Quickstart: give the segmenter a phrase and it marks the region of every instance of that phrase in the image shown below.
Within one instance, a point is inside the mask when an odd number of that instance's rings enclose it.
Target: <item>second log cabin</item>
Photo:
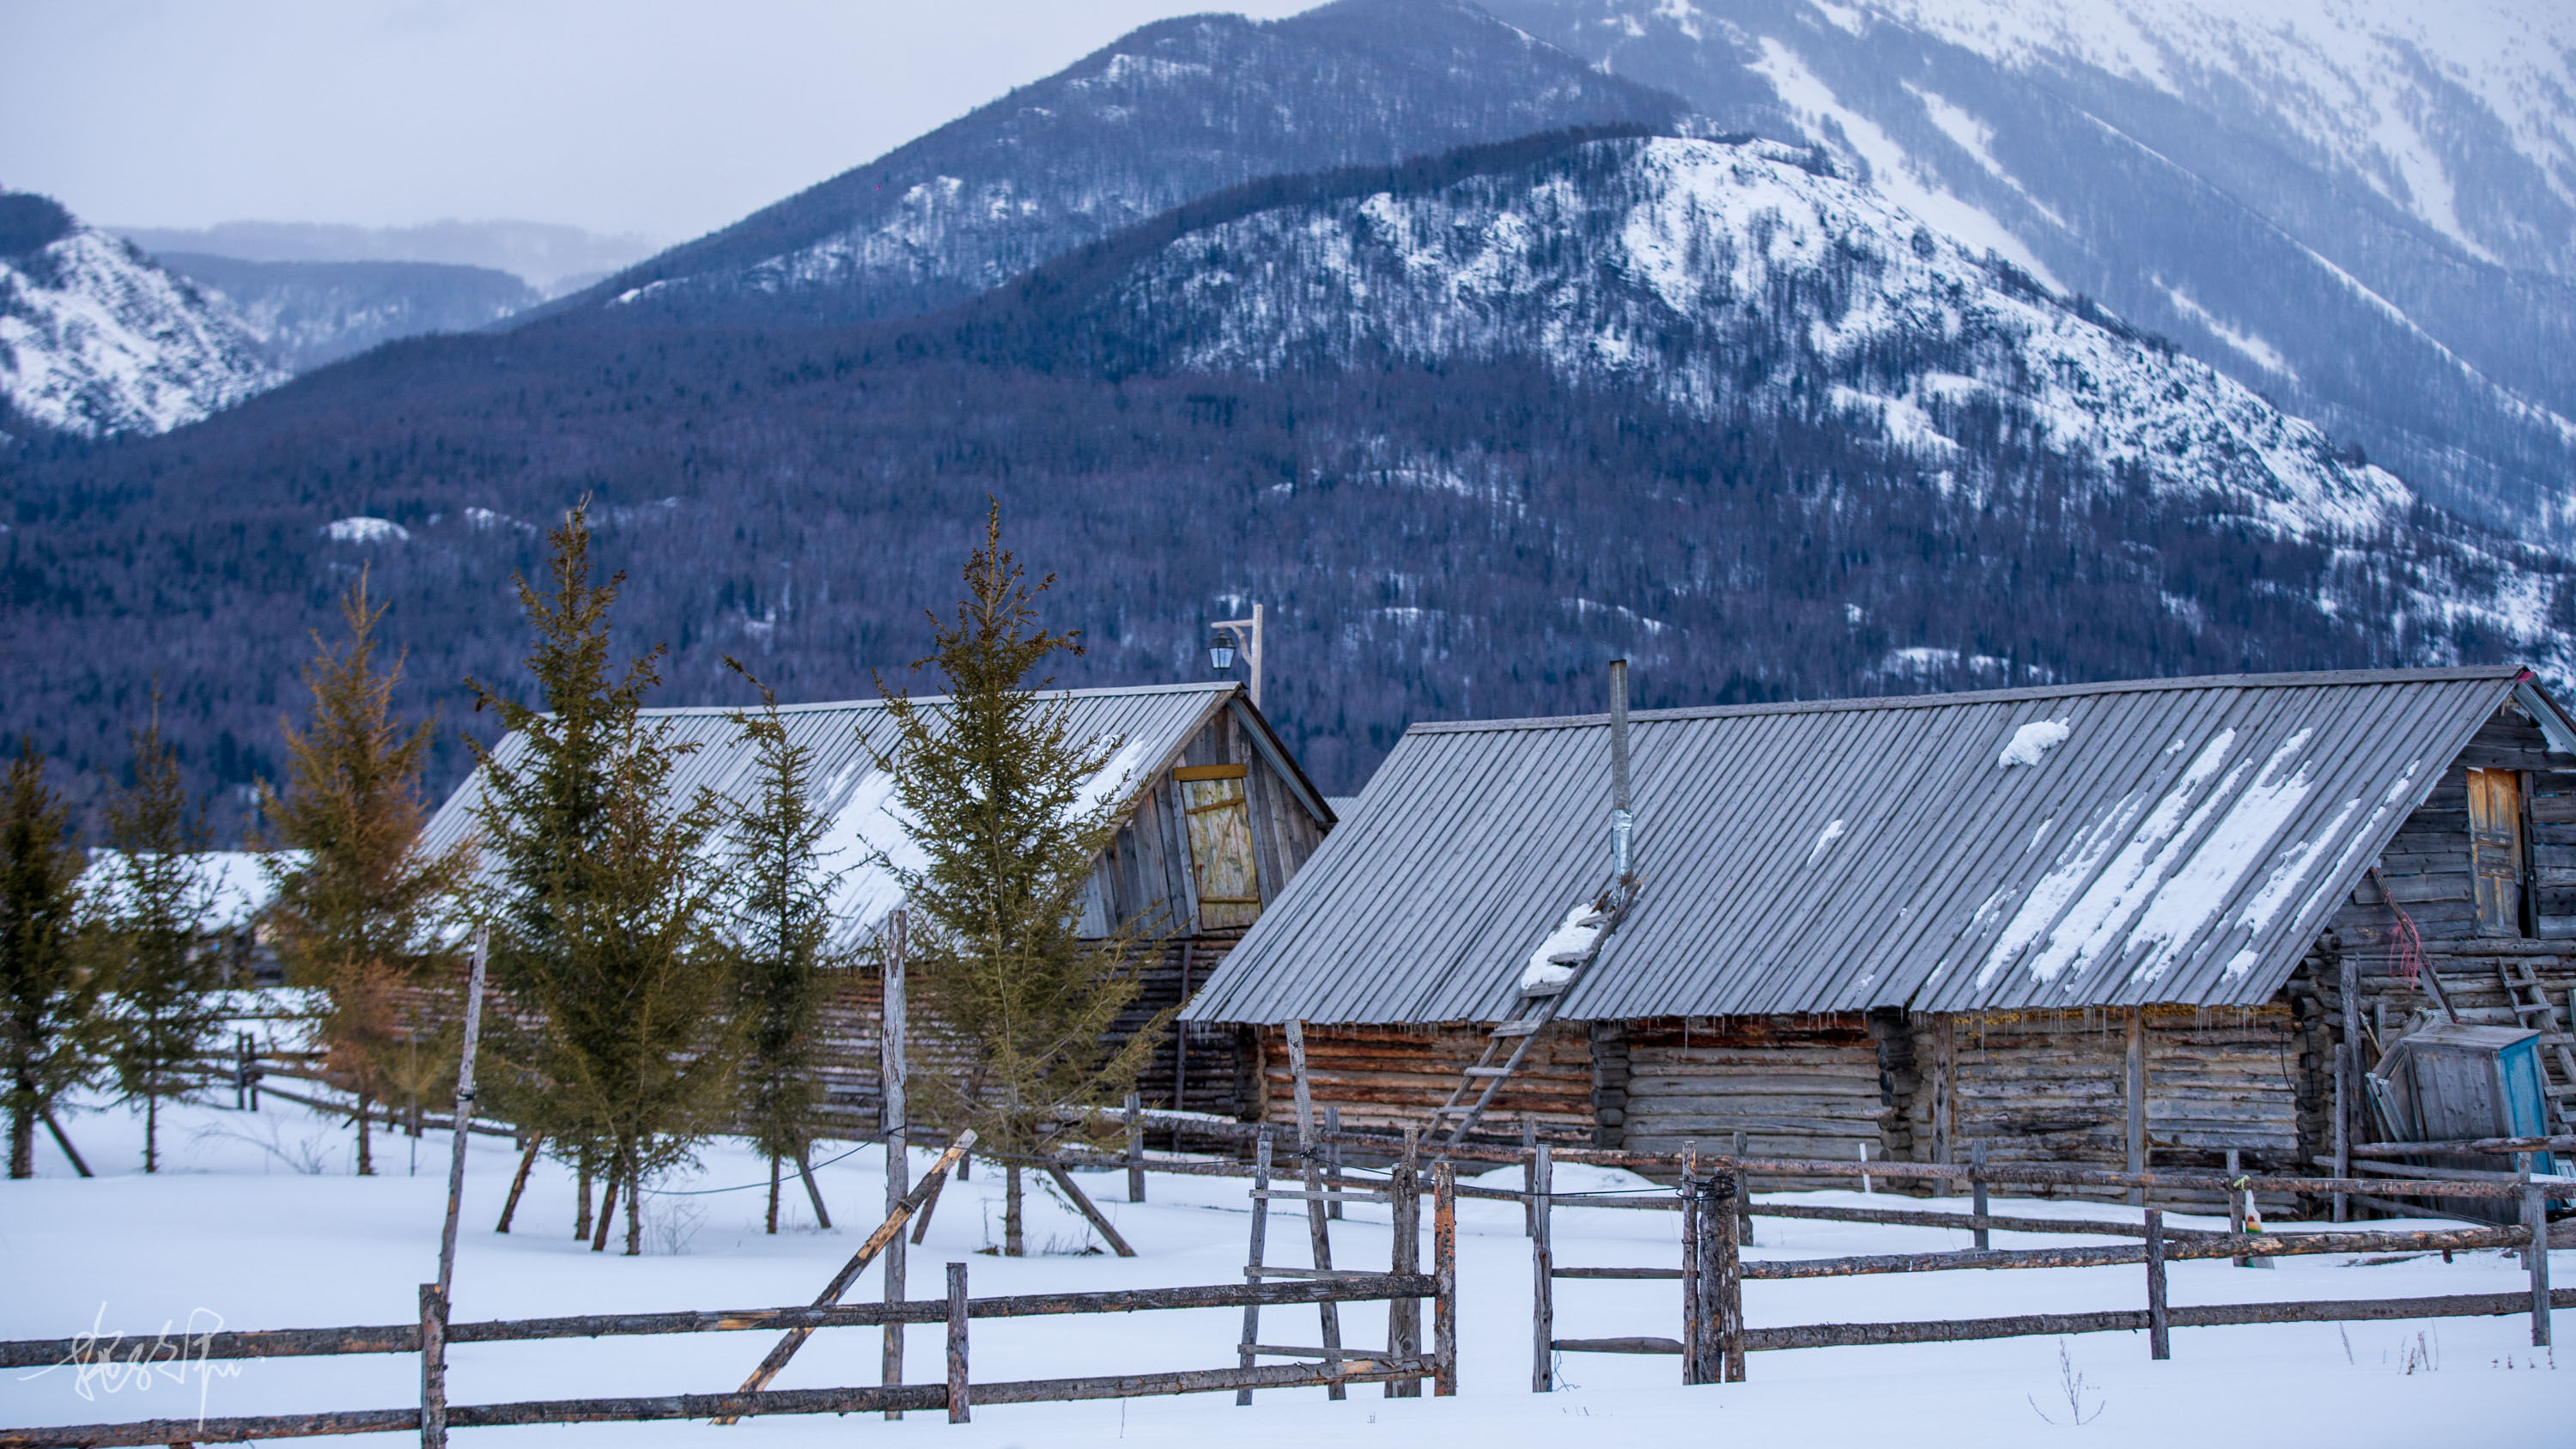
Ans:
[[[2340,1092],[2350,1132],[2369,1137],[2357,1078],[2400,1033],[2440,1017],[2540,1029],[2563,1049],[2576,970],[2576,728],[2524,669],[2481,667],[2157,680],[1935,696],[1644,712],[1632,716],[1638,897],[1486,1120],[1496,1135],[1648,1150],[1747,1145],[1765,1156],[1960,1161],[1981,1141],[1994,1159],[2215,1169],[2233,1148],[2252,1171],[2303,1172],[2333,1149]],[[1282,1024],[1303,1020],[1314,1094],[1352,1125],[1425,1123],[1514,1003],[1523,962],[1566,911],[1609,881],[1610,720],[1596,716],[1418,725],[1401,741],[1348,818],[1186,1009],[1191,1023],[1245,1025],[1262,1045],[1245,1116],[1284,1120],[1289,1110]],[[2549,1086],[2560,1123],[2576,1085],[2562,1049]]]

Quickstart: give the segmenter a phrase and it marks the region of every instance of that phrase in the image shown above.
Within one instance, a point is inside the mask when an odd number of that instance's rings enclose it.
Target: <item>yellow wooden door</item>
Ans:
[[[1227,929],[1248,926],[1259,917],[1261,907],[1249,816],[1246,766],[1234,765],[1182,767],[1174,772],[1182,795],[1199,904],[1200,929]]]
[[[2522,932],[2523,853],[2519,772],[2505,769],[2469,769],[2467,775],[2473,882],[2479,934],[2517,936]]]

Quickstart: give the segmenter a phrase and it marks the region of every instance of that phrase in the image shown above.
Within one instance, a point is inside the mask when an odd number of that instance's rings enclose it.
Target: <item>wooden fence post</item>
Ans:
[[[1687,1386],[1701,1383],[1704,1363],[1700,1350],[1703,1296],[1700,1280],[1704,1267],[1705,1232],[1701,1219],[1706,1208],[1697,1191],[1697,1163],[1695,1152],[1678,1183],[1681,1216],[1682,1358],[1682,1382]]]
[[[2532,1318],[2531,1341],[2534,1346],[2549,1347],[2552,1342],[2548,1228],[2546,1195],[2540,1187],[2526,1183],[2522,1206],[2524,1224],[2530,1234],[2530,1244],[2526,1251],[2532,1298]]]
[[[1749,1245],[1753,1244],[1753,1223],[1749,1210],[1750,1204],[1751,1182],[1749,1174],[1740,1174],[1743,1193],[1741,1201],[1737,1205],[1738,1245]],[[1748,1156],[1748,1132],[1738,1128],[1732,1135],[1732,1156],[1739,1160]]]
[[[1142,1121],[1140,1092],[1130,1090],[1125,1099],[1125,1150],[1128,1202],[1143,1203],[1147,1192],[1144,1158],[1144,1135]]]
[[[2350,1141],[2350,1107],[2353,1052],[2348,1042],[2336,1043],[2333,1058],[2333,1084],[2334,1110],[2332,1127],[2333,1173],[2339,1179],[2349,1178],[2351,1174]],[[2332,1222],[2341,1223],[2349,1220],[2349,1198],[2344,1192],[2335,1192],[2331,1198]]]
[[[1326,1191],[1337,1193],[1346,1185],[1343,1170],[1343,1150],[1339,1143],[1328,1139],[1339,1136],[1341,1128],[1338,1106],[1329,1104],[1322,1108],[1327,1139],[1323,1147]],[[1327,1205],[1328,1218],[1337,1222],[1344,1217],[1343,1205],[1337,1195]]]
[[[1188,1022],[1176,1018],[1173,1024],[1175,1053],[1171,1109],[1174,1113],[1185,1113],[1188,1109],[1186,1094],[1187,1078]],[[1182,944],[1178,1000],[1185,1005],[1190,999],[1194,943],[1186,938]]]
[[[424,1449],[446,1449],[445,1349],[446,1304],[437,1284],[420,1284],[419,1295],[421,1363],[421,1442]]]
[[[1551,1232],[1552,1161],[1548,1145],[1537,1145],[1532,1154],[1531,1233],[1533,1272],[1533,1392],[1543,1393],[1552,1391],[1553,1319],[1552,1296],[1553,1268]]]
[[[952,1423],[968,1423],[971,1417],[969,1400],[968,1265],[963,1262],[951,1262],[946,1265],[947,1293],[947,1324],[946,1355],[948,1420]]]
[[[1418,1128],[1406,1127],[1402,1155],[1390,1174],[1391,1222],[1393,1232],[1390,1271],[1401,1276],[1419,1273],[1420,1191],[1418,1165]],[[1417,1361],[1421,1354],[1421,1306],[1419,1298],[1405,1297],[1389,1302],[1389,1343],[1391,1356],[1404,1361]],[[1421,1381],[1417,1378],[1390,1381],[1384,1388],[1385,1397],[1421,1397]]]
[[[1285,1030],[1292,1072],[1302,1184],[1306,1192],[1306,1207],[1312,1268],[1329,1271],[1333,1264],[1323,1182],[1314,1130],[1314,1115],[1302,1021],[1291,1019]],[[1338,1305],[1329,1302],[1318,1304],[1322,1347],[1329,1351],[1341,1348]],[[1347,1399],[1347,1385],[1337,1381],[1326,1388],[1329,1400]],[[1246,1343],[1258,1341],[1247,1333]]]
[[[1267,1194],[1272,1178],[1273,1137],[1266,1123],[1256,1136],[1247,1260],[1244,1277],[1247,1284],[1259,1284],[1264,1276],[1259,1271],[1265,1262],[1266,1232],[1269,1200]],[[1247,1370],[1255,1366],[1249,1346],[1259,1342],[1259,1305],[1245,1305],[1238,1366]],[[1238,1389],[1236,1399],[1237,1406],[1248,1406],[1252,1401],[1252,1389]]]
[[[2167,1288],[2161,1215],[2159,1210],[2151,1208],[2144,1213],[2145,1244],[2151,1360],[2166,1360],[2170,1358]]]
[[[2248,1191],[2238,1186],[2231,1186],[2228,1193],[2229,1215],[2229,1235],[2240,1239],[2246,1231],[2245,1203]],[[2229,1148],[2226,1152],[2225,1172],[2230,1179],[2241,1182],[2241,1149]],[[2239,1268],[2249,1267],[2250,1257],[2240,1252],[2232,1258],[2232,1265]]]
[[[1722,1382],[1744,1382],[1746,1374],[1741,1287],[1741,1263],[1739,1246],[1732,1228],[1744,1197],[1742,1173],[1730,1170],[1715,1181],[1716,1197],[1710,1241],[1715,1264],[1713,1312],[1717,1356]]]
[[[1435,1286],[1434,1311],[1434,1397],[1450,1397],[1457,1393],[1457,1316],[1455,1246],[1455,1173],[1453,1164],[1444,1158],[1434,1166],[1433,1274]]]
[[[889,1216],[898,1210],[911,1185],[908,1151],[908,910],[898,909],[891,913],[882,980],[880,1049],[881,1125],[885,1142],[885,1207]],[[882,1286],[884,1302],[902,1302],[907,1292],[908,1264],[906,1235],[899,1232],[885,1246]],[[895,1386],[903,1382],[906,1341],[906,1326],[890,1322],[883,1328],[880,1377],[882,1385]],[[884,1418],[899,1421],[904,1412],[889,1408]]]
[[[1537,1141],[1535,1120],[1530,1114],[1523,1113],[1520,1121],[1524,1203],[1524,1237],[1534,1236],[1537,1229],[1536,1207],[1532,1196],[1537,1190]]]
[[[1990,1249],[1988,1186],[1984,1176],[1987,1160],[1988,1142],[1982,1137],[1971,1143],[1972,1192],[1973,1246],[1978,1250]]]

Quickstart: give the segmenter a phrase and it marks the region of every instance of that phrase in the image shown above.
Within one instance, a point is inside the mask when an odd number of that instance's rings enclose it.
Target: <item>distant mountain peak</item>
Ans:
[[[0,425],[85,435],[165,431],[196,421],[284,380],[249,329],[219,301],[152,262],[129,243],[83,225],[54,199],[29,193],[0,194]]]

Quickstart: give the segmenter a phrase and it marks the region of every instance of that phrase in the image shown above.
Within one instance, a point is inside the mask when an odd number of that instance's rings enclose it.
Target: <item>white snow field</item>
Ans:
[[[1529,1392],[1529,1255],[1515,1204],[1461,1203],[1462,1390],[1456,1399],[1387,1400],[1371,1385],[1334,1404],[1318,1389],[1268,1392],[1243,1409],[1224,1396],[976,1408],[971,1426],[916,1412],[902,1423],[830,1417],[456,1431],[459,1445],[1039,1445],[1407,1446],[1766,1445],[1885,1442],[1930,1446],[2266,1444],[2339,1446],[2570,1442],[2576,1378],[2528,1343],[2526,1318],[2177,1329],[2170,1362],[2150,1362],[2143,1333],[1754,1354],[1747,1384],[1680,1388],[1675,1358],[1567,1356],[1559,1393]],[[119,1108],[66,1121],[102,1178],[80,1182],[41,1138],[38,1180],[0,1184],[0,1337],[399,1323],[415,1316],[416,1285],[433,1277],[448,1139],[405,1140],[378,1141],[385,1177],[349,1176],[348,1134],[274,1098],[257,1116],[193,1105],[164,1112],[169,1171],[139,1175],[139,1122]],[[839,1229],[818,1234],[791,1189],[797,1230],[764,1237],[759,1190],[651,1197],[644,1258],[589,1254],[571,1240],[569,1174],[542,1167],[508,1238],[490,1231],[515,1158],[506,1139],[474,1138],[455,1291],[459,1320],[597,1312],[770,1306],[806,1302],[879,1216],[881,1151],[867,1146],[819,1172]],[[979,1169],[971,1184],[951,1186],[911,1270],[914,1297],[939,1296],[943,1261],[968,1261],[976,1295],[1238,1281],[1248,1221],[1241,1180],[1154,1175],[1147,1204],[1125,1204],[1118,1173],[1084,1179],[1142,1257],[1077,1256],[1088,1235],[1072,1211],[1032,1192],[1032,1245],[1053,1251],[1013,1262],[976,1253],[998,1237],[999,1174]],[[410,1405],[418,1401],[417,1359],[385,1356],[252,1362],[84,1379],[68,1368],[0,1373],[0,1426]],[[458,1347],[450,1374],[453,1403],[722,1390],[735,1386],[773,1342],[769,1334],[730,1333]],[[1754,1324],[2127,1308],[2143,1301],[2142,1269],[2121,1267],[1748,1283],[1747,1311]],[[976,1322],[972,1366],[979,1381],[1232,1365],[1241,1315],[1231,1310]],[[2287,1258],[2272,1272],[2197,1261],[2172,1265],[2175,1303],[2514,1290],[2528,1281],[2512,1257],[2489,1252],[2371,1264],[2340,1257]],[[1590,1209],[1558,1212],[1557,1259],[1563,1265],[1673,1265],[1678,1214]],[[1670,1335],[1678,1330],[1674,1283],[1561,1282],[1559,1336]],[[1965,1247],[1965,1233],[1760,1219],[1754,1257]],[[876,1382],[879,1329],[820,1332],[775,1386]],[[1359,1205],[1333,1232],[1342,1266],[1386,1263],[1385,1208]],[[725,1188],[762,1179],[761,1164],[726,1142],[680,1188]],[[1271,1228],[1271,1262],[1303,1263],[1305,1234],[1292,1205]],[[1312,1342],[1312,1310],[1266,1310],[1264,1341]],[[940,1375],[940,1329],[912,1329],[910,1364],[916,1382]],[[1345,1306],[1345,1341],[1382,1344],[1382,1307]],[[2133,1209],[2015,1201],[2010,1212],[2101,1218]],[[1560,1192],[1636,1182],[1598,1168],[1562,1168]],[[2082,1427],[2071,1424],[2060,1346],[2081,1380]],[[2554,1276],[2576,1280],[2576,1252],[2560,1251]],[[1997,1246],[2036,1246],[2036,1236],[1997,1233]]]

